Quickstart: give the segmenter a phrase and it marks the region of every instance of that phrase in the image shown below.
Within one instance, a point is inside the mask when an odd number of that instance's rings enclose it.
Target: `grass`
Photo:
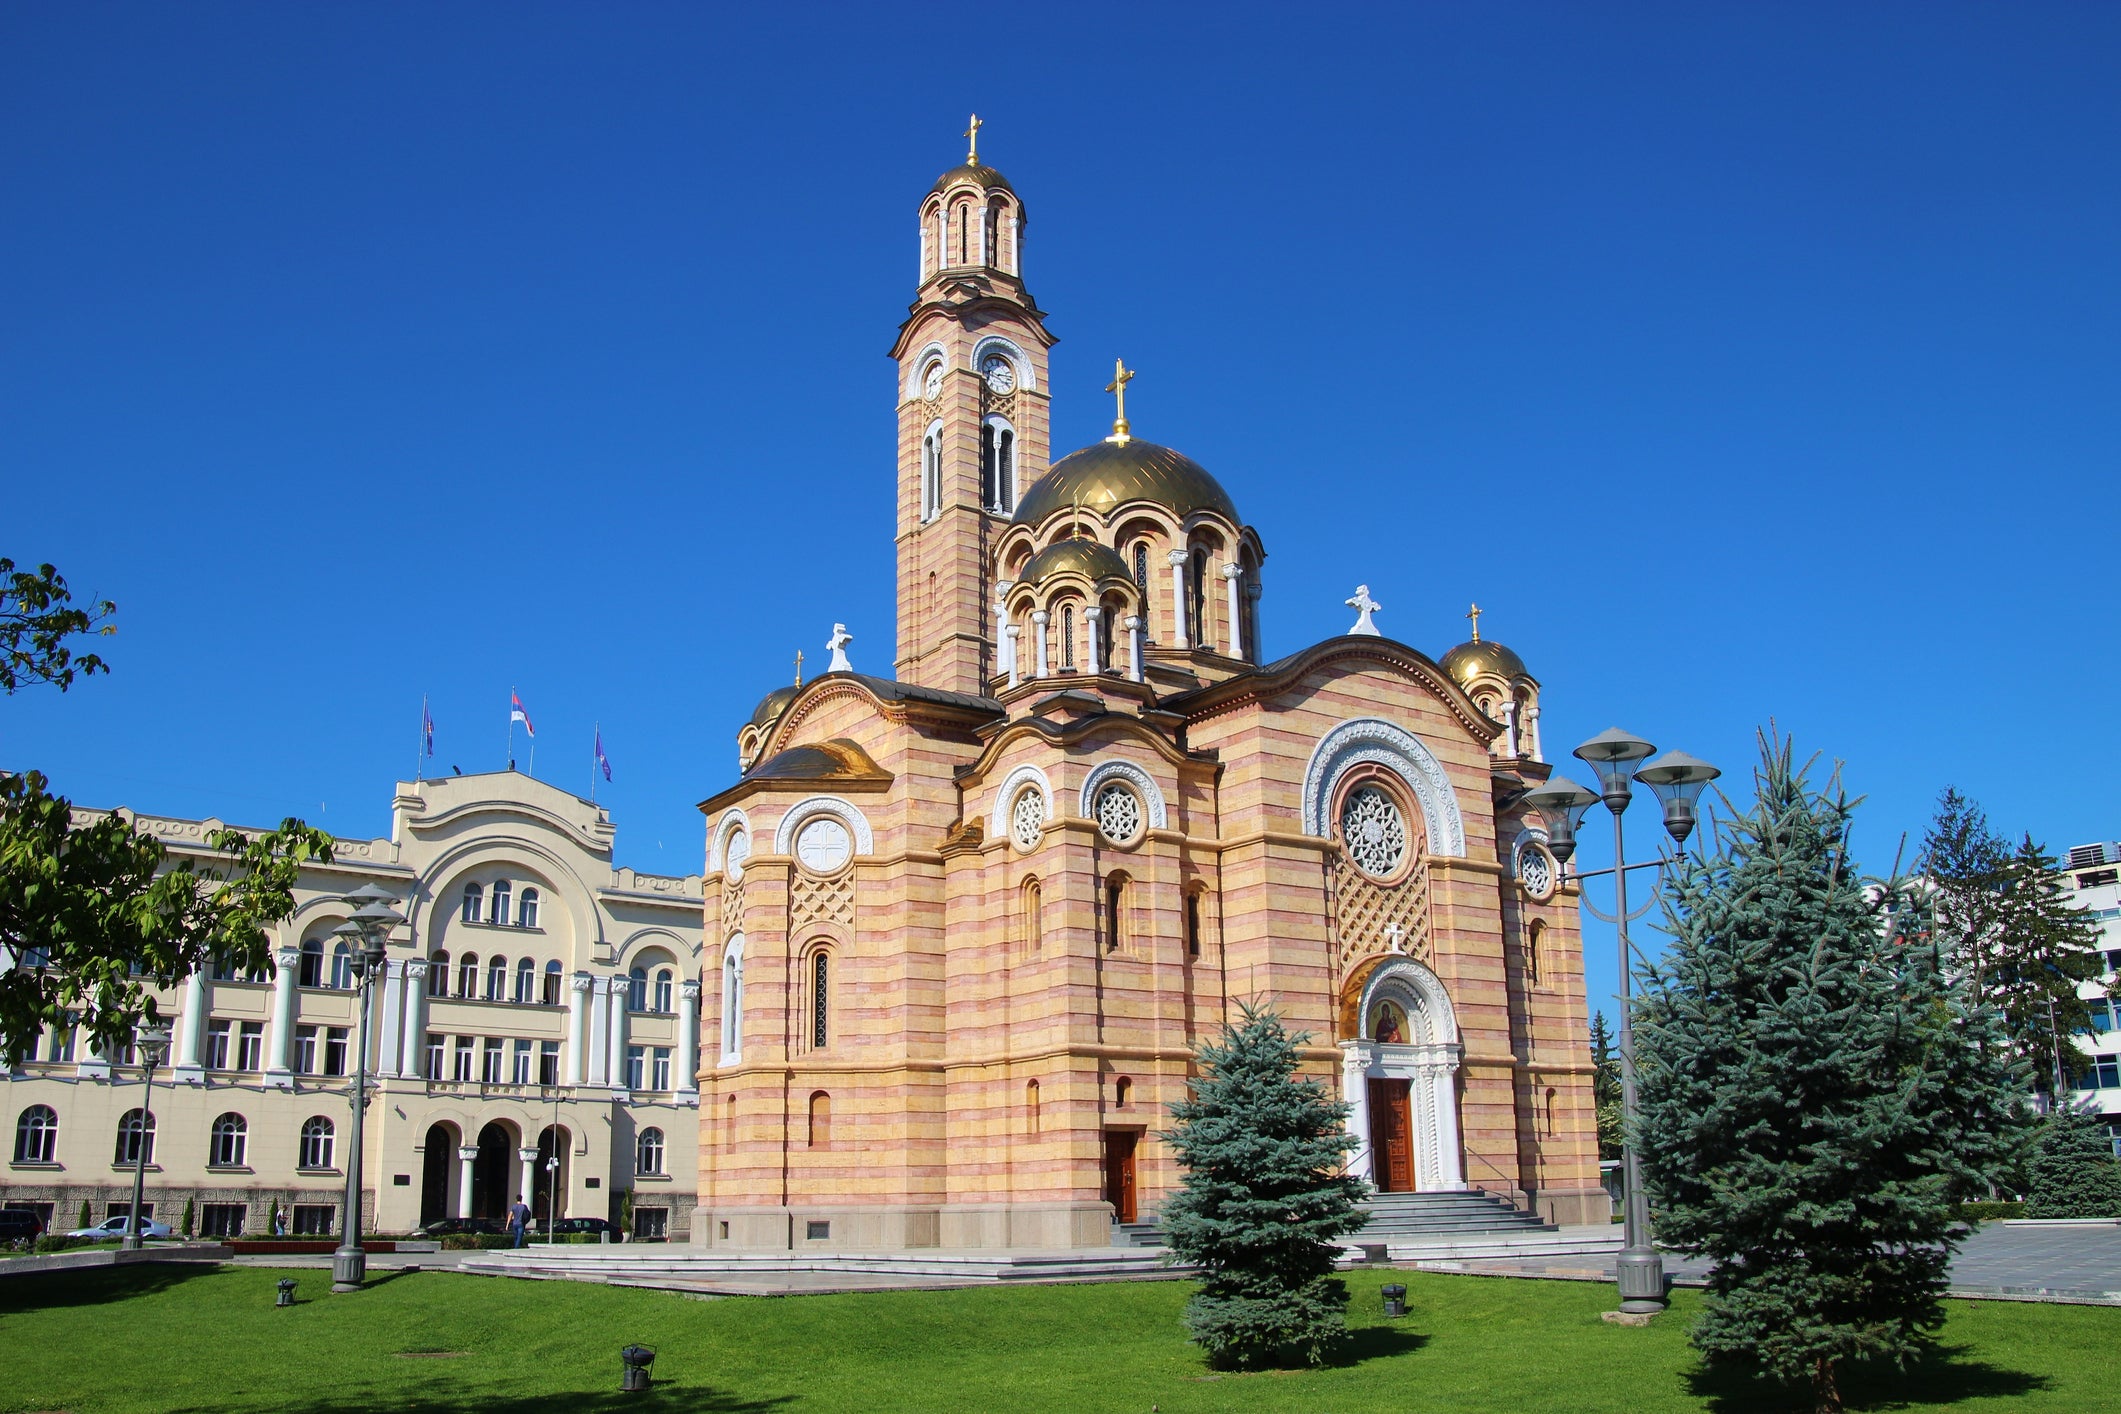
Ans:
[[[1673,1311],[1646,1329],[1603,1324],[1610,1290],[1588,1284],[1406,1274],[1412,1315],[1389,1324],[1376,1315],[1382,1270],[1351,1274],[1353,1347],[1338,1364],[1315,1370],[1219,1376],[1207,1371],[1177,1324],[1188,1285],[1168,1282],[703,1301],[643,1290],[420,1273],[381,1276],[360,1296],[328,1296],[328,1274],[304,1270],[295,1308],[272,1307],[279,1269],[146,1266],[5,1279],[0,1285],[0,1410],[110,1414],[132,1411],[499,1411],[503,1414],[591,1414],[620,1409],[759,1414],[769,1411],[1169,1411],[1565,1411],[1778,1410],[1788,1401],[1740,1382],[1704,1376],[1684,1339],[1697,1296],[1680,1291]],[[2121,1309],[1954,1301],[1941,1357],[1911,1374],[1849,1379],[1852,1409],[2115,1410],[2109,1359],[2121,1332]],[[653,1394],[619,1396],[617,1348],[635,1340],[659,1350]]]

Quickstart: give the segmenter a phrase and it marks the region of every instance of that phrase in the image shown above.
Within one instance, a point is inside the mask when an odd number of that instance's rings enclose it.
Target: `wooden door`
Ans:
[[[1407,1080],[1372,1079],[1367,1082],[1369,1119],[1375,1184],[1380,1191],[1395,1192],[1413,1191],[1415,1187],[1412,1146],[1410,1084]]]
[[[1105,1130],[1105,1199],[1112,1204],[1116,1222],[1129,1223],[1137,1222],[1136,1180],[1136,1153],[1139,1130]]]

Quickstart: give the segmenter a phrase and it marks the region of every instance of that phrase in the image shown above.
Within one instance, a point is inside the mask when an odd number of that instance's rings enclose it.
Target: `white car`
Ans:
[[[115,1216],[96,1226],[75,1229],[64,1235],[74,1238],[105,1239],[122,1238],[129,1235],[129,1216]],[[171,1228],[147,1217],[141,1225],[143,1239],[167,1239],[174,1235]]]

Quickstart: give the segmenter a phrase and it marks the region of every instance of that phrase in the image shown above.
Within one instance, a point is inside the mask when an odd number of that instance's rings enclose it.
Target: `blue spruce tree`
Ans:
[[[1369,1186],[1342,1171],[1351,1141],[1344,1128],[1347,1106],[1295,1074],[1304,1033],[1291,1037],[1275,1014],[1245,1006],[1240,1023],[1200,1049],[1190,1099],[1170,1106],[1177,1127],[1159,1136],[1174,1147],[1188,1176],[1160,1214],[1166,1240],[1176,1258],[1202,1269],[1201,1287],[1189,1301],[1182,1319],[1194,1339],[1220,1367],[1268,1364],[1299,1356],[1315,1364],[1345,1333],[1346,1285],[1332,1275],[1340,1241],[1367,1221],[1358,1204]]]
[[[1681,863],[1666,897],[1669,954],[1647,973],[1637,1025],[1641,1152],[1662,1242],[1715,1263],[1692,1340],[1705,1357],[1808,1388],[1816,1411],[1839,1411],[1841,1369],[1851,1360],[1904,1364],[1924,1350],[1941,1321],[1947,1259],[1967,1231],[1951,1218],[1953,1201],[1976,1194],[2006,1159],[2024,1129],[2022,1084],[1990,1008],[1970,1006],[1971,992],[1945,968],[1907,889],[1897,882],[1865,888],[1848,855],[1852,803],[1838,790],[1815,792],[1784,742],[1764,742],[1756,805],[1718,830],[1715,853]]]

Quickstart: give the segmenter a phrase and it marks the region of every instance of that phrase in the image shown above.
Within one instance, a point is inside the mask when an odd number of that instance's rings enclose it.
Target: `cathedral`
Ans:
[[[897,366],[896,657],[890,677],[853,671],[837,629],[830,671],[768,693],[738,734],[738,778],[701,804],[707,823],[696,1244],[742,1249],[1106,1247],[1117,1224],[1147,1221],[1183,1178],[1159,1132],[1189,1083],[1196,1048],[1250,1002],[1306,1033],[1305,1070],[1350,1104],[1351,1167],[1386,1192],[1485,1190],[1558,1223],[1604,1221],[1575,894],[1521,797],[1550,774],[1539,741],[1539,684],[1515,653],[1478,635],[1436,658],[1379,634],[1366,588],[1347,634],[1270,658],[1258,630],[1267,543],[1206,467],[1134,432],[1124,410],[1130,370],[1114,364],[1112,435],[1057,458],[1050,444],[1049,331],[1025,281],[1026,209],[1008,179],[973,152],[919,201],[919,287],[892,351]]]

